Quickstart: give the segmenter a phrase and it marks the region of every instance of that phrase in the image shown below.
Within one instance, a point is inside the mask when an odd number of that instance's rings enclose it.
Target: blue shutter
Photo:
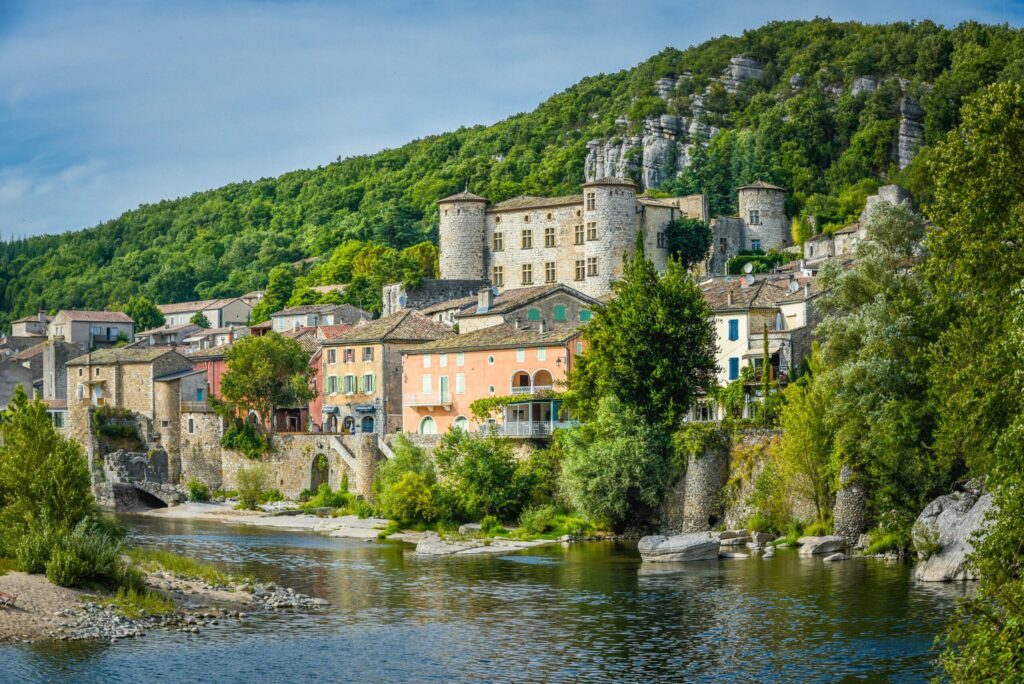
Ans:
[[[729,380],[736,380],[739,376],[739,358],[735,357],[731,357],[729,360]]]
[[[739,332],[738,319],[732,319],[728,321],[728,339],[731,341],[735,341],[739,339]]]

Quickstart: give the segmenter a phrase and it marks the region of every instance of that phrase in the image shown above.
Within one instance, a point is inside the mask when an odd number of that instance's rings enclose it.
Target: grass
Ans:
[[[10,558],[0,557],[0,575],[3,575],[9,572],[18,570],[19,566],[16,559]]]
[[[132,548],[128,553],[134,563],[140,567],[150,571],[163,570],[179,577],[198,579],[213,585],[222,585],[230,583],[230,577],[224,573],[209,565],[188,557],[156,549]]]
[[[899,552],[911,546],[906,531],[894,530],[884,530],[876,528],[868,533],[868,545],[865,551],[866,555],[884,554],[891,552]]]
[[[170,614],[175,612],[175,605],[173,601],[155,590],[148,590],[138,591],[121,587],[115,596],[100,602],[115,607],[117,613],[125,617],[134,619],[145,616],[162,615]]]

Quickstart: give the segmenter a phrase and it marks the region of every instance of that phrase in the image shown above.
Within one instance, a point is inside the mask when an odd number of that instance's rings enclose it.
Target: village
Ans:
[[[784,207],[785,190],[760,181],[737,190],[741,216],[709,218],[703,195],[655,200],[638,194],[636,184],[623,178],[604,178],[584,184],[582,196],[521,197],[494,204],[467,191],[440,200],[440,276],[411,288],[399,283],[384,287],[381,318],[348,304],[305,305],[274,311],[266,322],[251,324],[251,315],[263,292],[215,300],[160,304],[165,325],[143,331],[123,312],[65,310],[22,317],[0,343],[0,407],[9,402],[19,384],[44,401],[56,429],[85,448],[100,499],[116,510],[181,502],[188,482],[201,481],[211,492],[235,489],[237,472],[251,460],[224,440],[230,421],[216,411],[230,348],[247,336],[279,335],[296,341],[310,361],[310,399],[298,406],[274,406],[269,416],[251,412],[235,417],[273,437],[266,460],[274,487],[286,498],[345,482],[354,494],[370,496],[376,463],[391,456],[394,437],[401,433],[430,449],[449,430],[512,438],[525,452],[544,444],[554,432],[577,422],[559,398],[568,374],[586,349],[583,328],[614,294],[613,283],[639,244],[660,271],[668,263],[664,226],[680,215],[710,224],[713,245],[706,259],[691,269],[714,316],[718,385],[741,384],[743,401],[735,418],[754,418],[763,398],[765,371],[774,393],[799,374],[811,350],[816,322],[817,273],[827,262],[848,266],[864,233],[862,222],[874,205],[911,201],[899,186],[886,186],[869,198],[860,222],[792,247]],[[763,274],[750,266],[729,274],[729,259],[768,250],[784,255],[784,261]],[[730,410],[703,396],[688,410],[687,422],[719,422]],[[125,424],[135,444],[110,439]]]

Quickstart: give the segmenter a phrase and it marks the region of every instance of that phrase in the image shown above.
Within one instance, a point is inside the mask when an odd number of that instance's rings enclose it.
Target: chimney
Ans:
[[[805,298],[809,297],[810,293],[810,287],[809,283],[805,283],[804,288],[804,294]]]
[[[727,303],[729,306],[733,305],[733,292],[730,288],[727,293]]]
[[[543,334],[546,330],[546,325],[544,319],[539,320],[539,332]]]
[[[478,292],[478,306],[477,313],[484,313],[489,311],[493,303],[493,293],[489,285],[485,285],[480,288]]]

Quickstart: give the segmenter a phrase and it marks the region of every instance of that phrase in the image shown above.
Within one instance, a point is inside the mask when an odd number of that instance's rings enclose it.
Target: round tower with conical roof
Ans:
[[[625,255],[631,255],[635,249],[637,226],[637,184],[628,178],[606,177],[583,184],[584,208],[583,218],[585,226],[584,265],[586,276],[578,289],[591,296],[598,297],[610,293],[612,280],[621,277]]]
[[[791,238],[790,227],[785,214],[785,189],[760,180],[737,189],[738,197],[739,215],[746,225],[745,249],[778,250],[789,246]]]
[[[486,229],[485,213],[489,200],[469,192],[468,188],[464,191],[438,201],[439,213],[439,258],[440,278],[448,280],[487,280],[485,251]]]

